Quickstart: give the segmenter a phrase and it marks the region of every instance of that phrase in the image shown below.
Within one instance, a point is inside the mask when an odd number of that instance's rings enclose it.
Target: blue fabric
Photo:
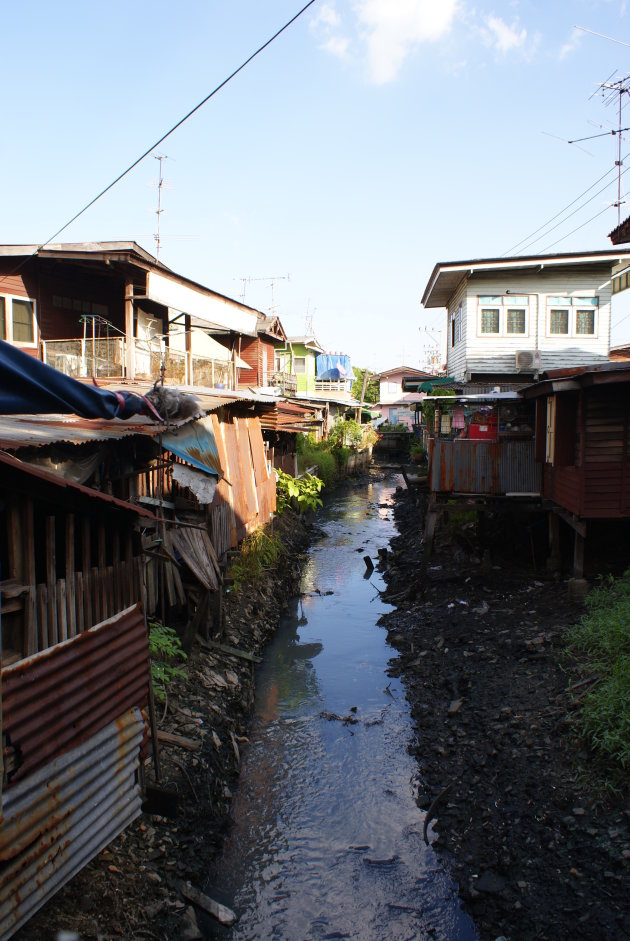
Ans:
[[[318,355],[316,359],[316,373],[317,379],[324,380],[339,380],[352,379],[353,375],[351,366],[350,357],[340,354],[332,354],[328,353]]]
[[[40,414],[63,413],[76,414],[85,418],[126,419],[142,412],[145,408],[144,398],[133,393],[104,390],[83,383],[62,373],[5,341],[0,340],[0,414]]]

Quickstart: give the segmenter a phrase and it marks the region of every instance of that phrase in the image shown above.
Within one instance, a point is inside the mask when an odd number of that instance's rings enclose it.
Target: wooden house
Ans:
[[[242,335],[239,339],[239,356],[248,369],[238,369],[238,389],[252,388],[263,389],[272,387],[287,395],[294,394],[297,390],[297,376],[290,371],[291,363],[286,357],[277,355],[276,350],[286,350],[287,337],[280,320],[277,316],[268,316],[258,313],[255,337]]]
[[[164,360],[167,379],[181,384],[235,389],[235,368],[247,366],[236,354],[240,335],[255,337],[258,312],[171,271],[134,242],[99,242],[94,243],[0,246],[0,337],[69,375],[79,378],[157,378]],[[216,341],[211,334],[220,332],[227,338],[227,346]]]
[[[611,296],[616,271],[627,268],[630,253],[619,249],[554,255],[525,256],[437,263],[425,288],[422,303],[425,308],[445,308],[447,321],[447,373],[459,381],[481,384],[489,392],[496,385],[516,384],[525,385],[541,372],[551,369],[598,365],[607,361],[609,353]]]
[[[527,388],[523,394],[525,399],[536,403],[536,458],[542,467],[542,496],[554,505],[556,519],[563,519],[575,532],[574,573],[582,575],[584,556],[584,545],[589,521],[630,519],[630,366],[621,361],[594,369],[551,371],[538,383]],[[558,532],[556,523],[556,531],[552,533],[552,555],[557,551]]]
[[[373,377],[379,380],[379,398],[374,407],[378,410],[386,421],[391,425],[406,424],[411,431],[417,423],[417,413],[418,407],[424,397],[422,393],[405,391],[403,387],[403,380],[412,380],[420,382],[434,378],[431,374],[424,371],[403,365],[382,372]]]

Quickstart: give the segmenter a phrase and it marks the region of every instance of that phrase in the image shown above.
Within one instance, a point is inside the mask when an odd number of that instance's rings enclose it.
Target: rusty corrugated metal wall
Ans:
[[[494,442],[435,439],[432,444],[430,460],[430,488],[432,492],[501,495],[512,493],[541,493],[541,466],[535,462],[535,441],[516,441]]]
[[[135,705],[141,709],[147,708],[150,671],[147,631],[144,614],[140,605],[134,605],[112,618],[71,639],[22,660],[2,670],[2,728],[19,763],[9,780],[9,791],[15,783],[66,751],[74,748]]]
[[[141,813],[141,798],[137,778],[141,745],[144,733],[144,721],[139,709],[134,707],[121,715],[83,743],[45,765],[8,791],[3,800],[3,820],[0,838],[0,941],[7,939],[55,893]]]

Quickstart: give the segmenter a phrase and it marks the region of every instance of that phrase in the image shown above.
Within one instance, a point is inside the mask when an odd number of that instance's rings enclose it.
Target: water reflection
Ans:
[[[431,937],[451,941],[470,941],[476,937],[469,919],[461,913],[453,885],[422,838],[423,815],[414,801],[416,766],[406,751],[412,729],[402,689],[386,675],[387,662],[392,653],[376,621],[386,608],[374,587],[383,587],[377,571],[366,581],[364,554],[375,558],[394,533],[391,512],[392,482],[361,487],[329,506],[320,522],[326,534],[311,551],[303,581],[303,596],[294,602],[267,651],[257,676],[256,712],[233,810],[235,825],[207,887],[210,894],[236,910],[240,920],[229,930],[205,924],[211,935],[234,941],[280,939],[291,941],[326,938],[398,939]]]

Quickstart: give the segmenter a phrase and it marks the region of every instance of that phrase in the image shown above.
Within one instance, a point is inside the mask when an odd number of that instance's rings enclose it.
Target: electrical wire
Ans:
[[[601,215],[609,210],[610,206],[605,206],[602,210],[582,224],[564,235],[553,243],[541,250],[540,254],[543,254],[565,239],[593,221]]]
[[[218,85],[193,108],[148,148],[111,182],[47,239],[37,246],[33,255],[57,238],[64,231],[125,177],[171,135],[242,71],[247,65],[269,46],[317,1],[309,0],[306,4],[265,42],[245,60],[225,79]],[[26,261],[23,261],[14,271],[0,279],[0,283],[7,278],[17,273]]]
[[[513,252],[538,233],[547,228],[548,225],[562,215],[577,202],[581,199],[604,179],[616,170],[615,166],[611,168],[590,186],[567,205],[544,223],[509,249],[503,253],[501,257],[505,257],[512,254]],[[630,152],[623,158],[630,156]]]
[[[523,246],[519,253],[521,253],[532,245],[546,237],[569,219],[579,212],[592,201],[600,195],[607,189],[617,181],[611,180],[600,189],[597,191],[587,200],[553,226],[545,231],[542,235]],[[629,170],[624,170],[621,176],[628,171]]]

